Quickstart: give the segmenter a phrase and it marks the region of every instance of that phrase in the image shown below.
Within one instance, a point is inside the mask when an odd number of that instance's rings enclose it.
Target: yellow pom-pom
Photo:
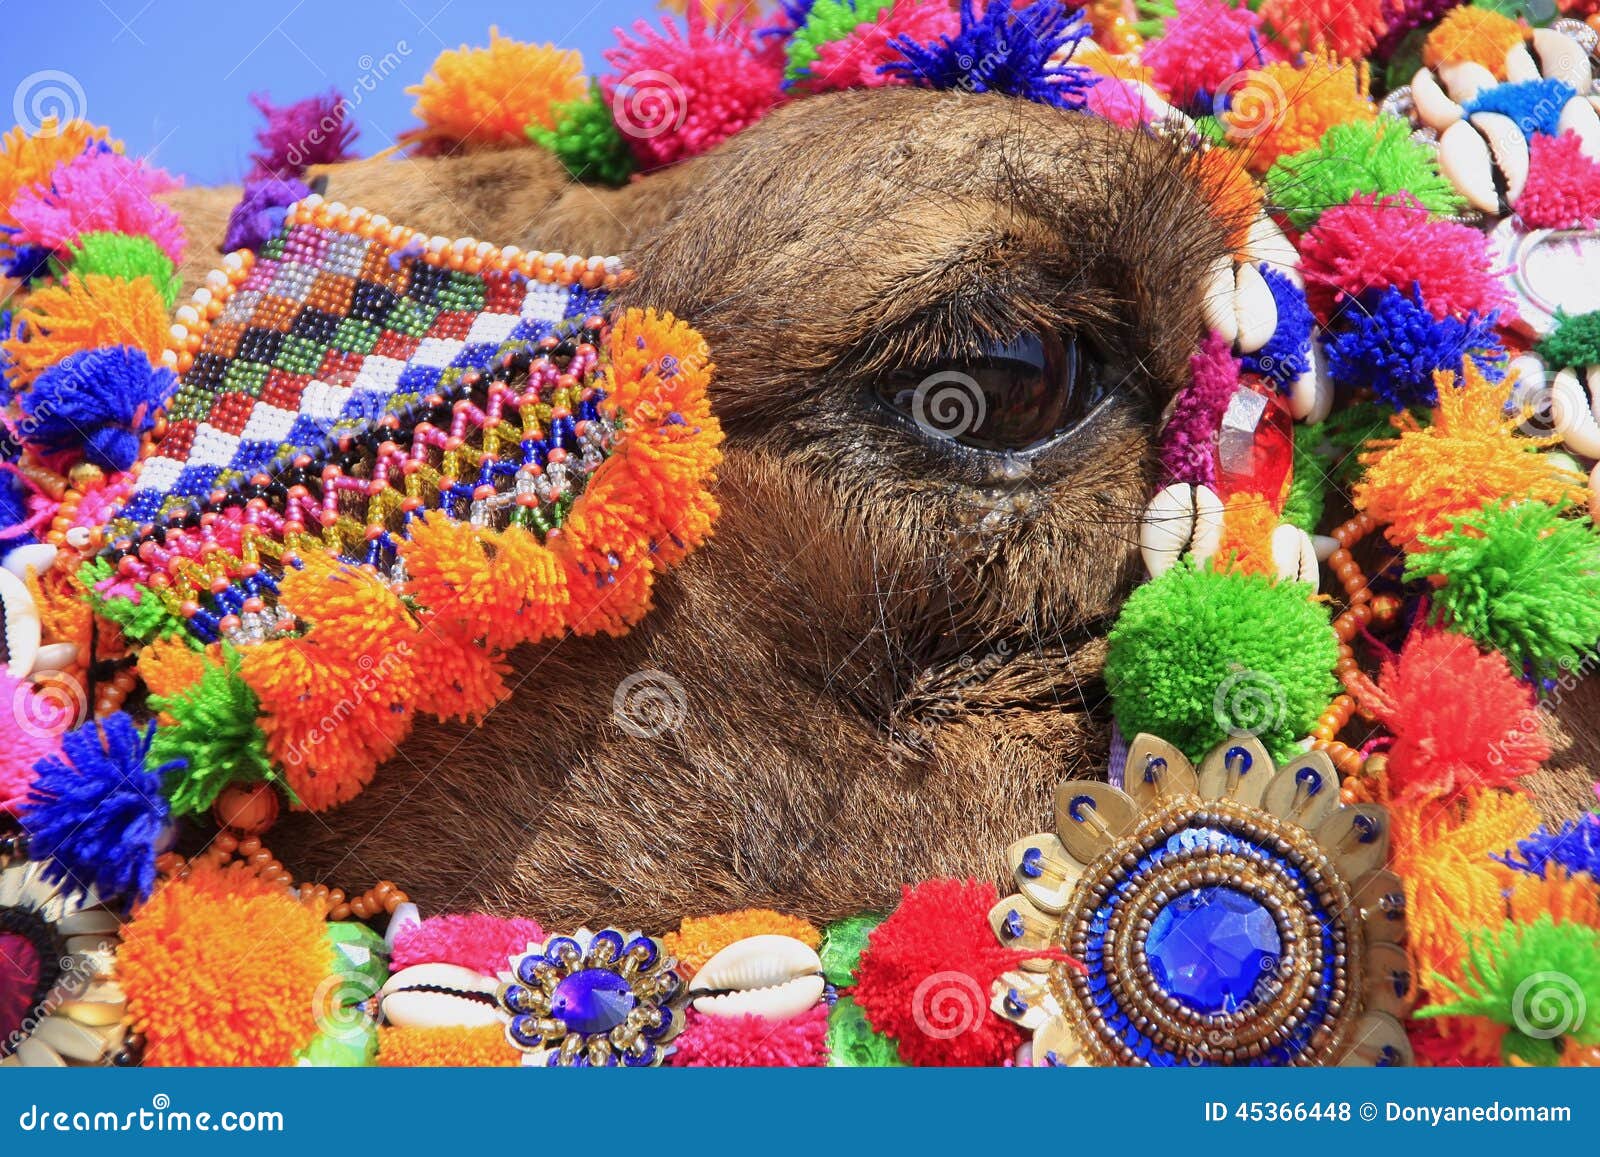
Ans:
[[[551,44],[537,45],[502,37],[491,27],[488,48],[463,47],[440,54],[423,83],[406,90],[417,98],[414,113],[425,124],[424,139],[471,148],[500,148],[526,144],[528,127],[554,128],[553,105],[583,98],[588,91],[580,52],[560,49]]]
[[[1432,69],[1444,64],[1470,62],[1484,66],[1499,79],[1506,79],[1506,57],[1509,50],[1523,41],[1527,31],[1517,21],[1490,9],[1464,5],[1451,10],[1428,36],[1424,44],[1423,60]]]
[[[1222,535],[1212,565],[1221,571],[1263,575],[1276,578],[1278,570],[1272,554],[1271,537],[1278,524],[1278,514],[1262,495],[1247,493],[1229,495],[1225,506]]]
[[[1220,115],[1230,142],[1239,146],[1248,168],[1256,174],[1264,174],[1280,156],[1296,154],[1317,144],[1329,127],[1353,121],[1371,121],[1378,115],[1369,93],[1369,71],[1366,64],[1345,61],[1326,51],[1309,55],[1300,67],[1279,61],[1249,73],[1242,84],[1230,92],[1230,107]]]
[[[685,918],[678,930],[664,936],[666,952],[678,958],[678,973],[688,979],[714,955],[729,945],[752,936],[770,934],[789,936],[815,949],[821,944],[821,937],[817,928],[805,920],[766,909],[745,909],[711,916]]]
[[[296,901],[284,887],[264,881],[242,863],[223,868],[202,861],[187,876],[162,884],[125,927],[116,962],[116,977],[125,993],[133,1029],[145,1035],[145,1066],[273,1066],[289,1064],[317,1033],[317,991],[334,970],[333,954],[320,914]]]
[[[1541,500],[1553,505],[1586,500],[1581,476],[1564,469],[1538,450],[1559,439],[1517,436],[1521,415],[1506,412],[1513,384],[1511,375],[1499,383],[1489,382],[1470,359],[1465,359],[1462,383],[1448,370],[1434,374],[1439,401],[1431,424],[1424,426],[1406,412],[1395,418],[1399,438],[1377,443],[1362,459],[1369,469],[1354,493],[1354,505],[1388,526],[1386,536],[1392,544],[1408,551],[1419,549],[1419,538],[1446,533],[1454,520],[1505,498]]]
[[[141,277],[126,281],[112,276],[92,273],[82,277],[70,273],[64,285],[49,286],[28,293],[16,318],[26,324],[27,336],[7,339],[0,346],[13,363],[13,378],[18,384],[31,383],[43,370],[72,354],[114,344],[140,348],[155,364],[160,364],[162,353],[173,345],[165,300],[149,277]]]

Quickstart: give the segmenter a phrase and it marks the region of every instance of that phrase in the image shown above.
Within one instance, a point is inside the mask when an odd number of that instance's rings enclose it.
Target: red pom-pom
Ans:
[[[1423,304],[1438,318],[1475,312],[1481,314],[1508,305],[1504,287],[1493,273],[1484,234],[1468,226],[1431,219],[1429,212],[1404,193],[1384,198],[1361,193],[1345,205],[1327,210],[1300,243],[1307,302],[1321,323],[1327,325],[1348,299],[1369,290],[1393,287],[1405,293],[1420,285]]]
[[[1294,52],[1327,48],[1346,59],[1359,60],[1369,54],[1386,28],[1385,11],[1390,0],[1264,0],[1259,9],[1260,15],[1277,34],[1277,38]]]
[[[690,1008],[684,1030],[677,1039],[670,1063],[675,1066],[708,1067],[820,1067],[826,1063],[826,1039],[829,1009],[824,1002],[789,1020],[775,1023],[758,1016],[722,1017],[706,1016]]]
[[[1514,209],[1527,227],[1556,229],[1591,228],[1600,216],[1600,165],[1583,153],[1581,141],[1574,132],[1568,131],[1555,138],[1536,133],[1530,141],[1529,177]]]
[[[448,963],[489,975],[508,968],[508,957],[525,952],[529,944],[541,942],[545,935],[536,921],[523,918],[502,918],[485,914],[453,914],[430,917],[414,928],[402,932],[395,938],[391,964],[394,970],[425,963]]]
[[[778,58],[757,43],[753,30],[742,16],[709,29],[699,4],[689,8],[686,37],[671,20],[664,21],[665,37],[640,20],[634,27],[637,40],[618,30],[619,46],[604,53],[614,72],[600,79],[604,96],[611,107],[618,128],[642,170],[657,168],[701,154],[762,118],[782,100],[783,68]]]
[[[1516,678],[1502,654],[1482,651],[1469,638],[1443,631],[1414,632],[1397,658],[1386,663],[1380,679],[1386,725],[1396,737],[1388,752],[1388,790],[1392,799],[1409,800],[1451,796],[1469,786],[1502,787],[1534,771],[1551,753],[1541,733],[1531,687]]]
[[[916,1066],[995,1066],[1011,1060],[1022,1039],[1019,1029],[990,1010],[992,982],[1027,956],[999,945],[986,916],[999,897],[993,885],[988,882],[935,879],[904,890],[901,906],[872,932],[856,970],[857,985],[850,992],[874,1030],[896,1040],[901,1058]]]

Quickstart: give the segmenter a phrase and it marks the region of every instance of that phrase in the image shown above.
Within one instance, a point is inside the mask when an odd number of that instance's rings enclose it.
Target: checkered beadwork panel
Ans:
[[[153,456],[144,462],[132,494],[111,530],[128,535],[175,511],[193,508],[219,490],[234,490],[257,473],[275,474],[301,454],[322,463],[331,447],[405,411],[467,369],[485,370],[508,343],[536,343],[571,330],[604,306],[604,290],[532,279],[515,269],[491,268],[475,274],[424,260],[419,237],[399,249],[380,238],[304,222],[291,225],[265,246],[257,262],[211,325],[167,412],[167,429]]]

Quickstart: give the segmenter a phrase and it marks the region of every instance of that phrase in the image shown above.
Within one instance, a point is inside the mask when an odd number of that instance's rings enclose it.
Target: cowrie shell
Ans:
[[[1503,114],[1480,112],[1472,115],[1468,120],[1484,137],[1488,144],[1495,164],[1504,178],[1505,190],[1503,199],[1505,204],[1514,204],[1521,196],[1529,173],[1529,151],[1526,136],[1516,122]]]
[[[494,979],[457,965],[430,963],[408,967],[391,976],[379,993],[380,1008],[385,1021],[395,1026],[413,1028],[458,1027],[477,1027],[500,1024],[503,1020],[497,998],[498,985]]]
[[[1441,171],[1472,207],[1486,214],[1499,214],[1500,200],[1493,176],[1493,162],[1488,145],[1478,129],[1465,121],[1459,121],[1445,130],[1438,141],[1438,162]]]
[[[1237,291],[1237,280],[1231,256],[1224,256],[1218,260],[1206,279],[1202,303],[1203,317],[1209,329],[1220,334],[1231,345],[1238,337],[1238,320],[1235,298]]]
[[[4,632],[9,657],[6,670],[11,677],[19,680],[27,678],[33,669],[41,643],[41,625],[39,613],[32,595],[23,580],[9,570],[0,569],[0,600],[4,605]]]
[[[1253,353],[1264,347],[1271,339],[1277,327],[1278,317],[1276,302],[1271,289],[1259,270],[1254,264],[1247,262],[1240,265],[1237,270],[1234,305],[1237,321],[1236,348],[1242,353]]]
[[[1418,118],[1425,124],[1440,132],[1463,119],[1464,111],[1461,106],[1449,97],[1439,85],[1432,72],[1425,67],[1416,73],[1411,82],[1411,92],[1414,109]]]
[[[1455,101],[1462,104],[1472,101],[1483,89],[1495,87],[1499,82],[1492,72],[1477,62],[1464,61],[1441,65],[1438,70],[1439,78],[1450,97]]]
[[[35,543],[14,548],[5,555],[4,569],[21,579],[26,579],[30,570],[41,576],[48,572],[53,566],[58,555],[58,548],[52,544],[42,543]]]
[[[1298,252],[1272,218],[1266,214],[1261,214],[1252,224],[1247,234],[1245,253],[1254,261],[1272,266],[1274,270],[1287,277],[1299,288],[1304,288],[1303,278],[1299,270],[1300,259]]]
[[[1217,550],[1222,531],[1223,503],[1208,486],[1172,483],[1158,491],[1149,504],[1140,525],[1139,540],[1142,559],[1152,578],[1164,574],[1188,550],[1199,563],[1207,559]]]
[[[1519,43],[1512,46],[1508,51],[1505,58],[1505,69],[1508,83],[1522,83],[1540,80],[1541,76],[1538,65],[1529,51],[1525,43]]]
[[[1541,75],[1546,78],[1560,80],[1571,86],[1577,93],[1588,93],[1593,81],[1593,72],[1588,53],[1577,41],[1553,29],[1542,28],[1535,30],[1532,36],[1532,52],[1538,63]]]
[[[1280,580],[1310,583],[1315,591],[1319,581],[1319,571],[1315,548],[1308,534],[1299,527],[1285,523],[1275,528],[1270,539],[1270,547]]]
[[[1558,131],[1571,132],[1579,139],[1581,152],[1590,159],[1600,163],[1600,116],[1590,102],[1580,97],[1574,96],[1564,106],[1558,122]]]
[[[696,1012],[715,1017],[759,1016],[771,1022],[782,1022],[813,1008],[822,997],[825,985],[820,958],[808,945],[791,937],[766,933],[746,938],[727,946],[710,958],[695,974],[689,986],[689,995]]]
[[[1551,377],[1551,407],[1556,429],[1569,449],[1587,458],[1600,458],[1600,423],[1596,422],[1593,409],[1600,386],[1600,367],[1592,367],[1588,374],[1588,390],[1581,384],[1576,370],[1567,366]]]

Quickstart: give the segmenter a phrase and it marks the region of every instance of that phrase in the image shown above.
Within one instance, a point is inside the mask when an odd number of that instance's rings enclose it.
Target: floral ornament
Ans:
[[[1278,771],[1263,746],[1249,736],[1224,743],[1195,767],[1171,744],[1142,734],[1129,745],[1127,791],[1099,782],[1065,782],[1056,795],[1057,831],[1026,836],[1006,853],[1021,894],[1005,898],[990,912],[991,925],[1007,948],[1061,949],[1086,965],[1082,972],[1055,961],[1030,961],[1001,979],[992,1008],[1032,1032],[1035,1065],[1399,1065],[1412,1057],[1400,1020],[1409,1005],[1412,985],[1403,947],[1404,905],[1402,883],[1388,870],[1388,816],[1378,805],[1341,806],[1335,768],[1321,751],[1303,755]]]
[[[93,892],[75,896],[66,882],[47,880],[41,863],[22,861],[0,870],[0,1066],[48,1067],[135,1063],[124,1046],[124,995],[111,974],[120,928],[118,915],[101,905]]]
[[[658,940],[609,928],[595,934],[581,928],[573,936],[556,936],[512,959],[513,980],[499,990],[500,1005],[512,1016],[505,1032],[511,1044],[526,1054],[526,1064],[569,1067],[652,1066],[662,1062],[665,1045],[683,1028],[683,988],[674,957],[665,955]]]

